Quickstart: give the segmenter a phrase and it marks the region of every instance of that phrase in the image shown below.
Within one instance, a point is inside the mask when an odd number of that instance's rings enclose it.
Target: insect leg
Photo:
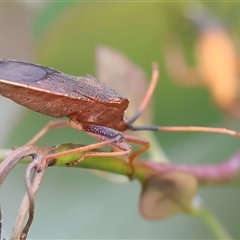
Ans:
[[[83,131],[87,133],[93,137],[101,141],[101,142],[88,145],[88,146],[81,147],[63,152],[55,154],[50,155],[47,157],[47,161],[48,161],[61,156],[65,156],[69,154],[84,152],[85,153],[80,159],[75,162],[74,162],[69,165],[74,165],[79,163],[86,157],[109,156],[126,156],[130,153],[131,149],[131,147],[124,141],[124,137],[122,133],[110,128],[104,127],[105,126],[92,125],[77,123],[73,121],[70,121],[70,125],[74,128],[80,131]],[[93,150],[104,146],[108,146],[109,145],[113,146],[119,149],[121,151],[113,152],[90,152],[88,151]]]
[[[57,121],[51,121],[47,123],[48,124],[44,126],[32,139],[28,141],[25,145],[32,145],[38,141],[45,133],[46,135],[46,132],[52,129],[59,128],[64,128],[69,126],[69,122],[67,121],[61,120],[63,121],[59,120],[60,121],[55,120]]]
[[[141,148],[131,153],[129,157],[129,162],[131,167],[133,168],[133,162],[137,156],[144,152],[150,147],[150,143],[146,140],[142,138],[131,135],[124,135],[124,140],[128,142],[133,143],[140,145],[141,145]]]

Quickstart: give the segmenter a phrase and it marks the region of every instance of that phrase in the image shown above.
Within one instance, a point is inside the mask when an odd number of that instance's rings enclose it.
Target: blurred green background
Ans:
[[[74,2],[19,2],[12,3],[0,2],[0,57],[33,62],[48,66],[73,75],[95,74],[95,49],[99,44],[115,48],[123,53],[144,70],[149,80],[151,75],[151,64],[154,60],[160,64],[160,80],[154,95],[154,125],[194,125],[215,126],[240,129],[238,121],[225,116],[216,107],[208,91],[202,88],[185,88],[173,82],[166,73],[164,57],[164,47],[171,39],[178,38],[182,43],[189,65],[194,65],[193,45],[197,36],[195,28],[183,16],[183,10],[191,3],[143,2]],[[213,237],[207,227],[197,219],[181,215],[164,221],[150,222],[143,220],[138,212],[138,199],[140,192],[140,185],[136,182],[121,184],[112,183],[99,178],[86,171],[67,168],[49,168],[41,188],[37,196],[35,220],[28,238],[41,239],[54,238],[58,239],[89,238],[135,239],[139,238],[154,239],[208,239]],[[172,162],[201,164],[206,163],[221,162],[229,158],[238,148],[239,139],[222,135],[198,133],[158,133],[156,135],[161,145]],[[0,126],[1,137],[0,142],[3,149],[22,145],[26,142],[51,119],[17,105],[8,99],[0,98],[1,117]],[[207,205],[217,216],[235,238],[240,238],[239,225],[240,208],[239,210],[240,191],[237,187],[220,186],[201,189],[199,194]],[[4,237],[8,237],[24,190],[24,176],[25,166],[17,166],[5,182],[1,191],[1,199],[4,217]],[[236,35],[240,34],[239,24],[240,18],[238,11],[240,3],[216,2],[203,3],[230,28]],[[39,141],[39,145],[50,146],[64,142],[74,142],[89,143],[92,139],[83,134],[70,129],[52,131]]]

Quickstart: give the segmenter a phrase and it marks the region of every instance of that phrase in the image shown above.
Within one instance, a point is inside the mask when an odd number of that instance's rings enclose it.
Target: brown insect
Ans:
[[[47,131],[52,128],[64,127],[69,125],[78,130],[86,132],[101,141],[101,142],[74,150],[83,152],[98,148],[109,144],[118,148],[121,151],[104,153],[100,152],[94,153],[86,153],[84,157],[88,155],[95,156],[102,155],[109,156],[126,155],[130,153],[131,148],[125,141],[141,144],[142,148],[130,155],[130,159],[133,159],[149,147],[149,143],[143,139],[132,136],[124,135],[120,132],[133,128],[131,124],[136,120],[147,103],[152,93],[147,95],[136,115],[128,122],[124,117],[124,113],[129,103],[128,99],[120,95],[115,91],[103,83],[89,75],[82,77],[71,76],[60,72],[50,68],[30,63],[16,61],[14,60],[0,59],[0,94],[34,111],[56,118],[68,117],[71,121],[53,121],[48,124],[31,140],[27,144],[33,144]],[[153,91],[156,82],[158,77],[157,68],[154,71],[152,84],[150,86],[149,91]]]
[[[155,64],[153,68],[152,79],[148,91],[135,115],[129,120],[125,119],[124,114],[130,101],[103,83],[89,75],[82,77],[77,77],[68,75],[47,67],[29,63],[12,60],[0,59],[0,94],[34,111],[56,118],[68,117],[71,121],[54,121],[50,122],[32,139],[26,144],[33,144],[50,129],[55,128],[70,126],[77,130],[86,132],[100,141],[100,142],[62,153],[50,155],[48,160],[67,154],[78,152],[84,152],[83,157],[73,164],[80,162],[84,158],[90,156],[124,156],[130,154],[129,159],[131,166],[134,159],[140,154],[148,149],[150,145],[148,141],[134,136],[123,134],[122,132],[129,129],[135,131],[139,130],[162,131],[189,131],[210,132],[223,133],[240,136],[239,132],[220,128],[196,127],[181,127],[137,126],[133,126],[134,121],[138,118],[149,101],[158,79],[158,70]],[[120,150],[115,152],[91,152],[91,150],[108,145],[114,146]],[[136,143],[143,147],[131,153],[131,147],[125,142]]]

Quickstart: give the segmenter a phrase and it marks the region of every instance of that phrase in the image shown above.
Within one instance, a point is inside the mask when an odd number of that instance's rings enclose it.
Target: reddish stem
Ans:
[[[204,185],[215,184],[226,183],[233,180],[237,178],[237,177],[240,173],[240,152],[237,152],[236,154],[227,161],[223,163],[219,164],[201,165],[191,165],[191,166],[180,164],[165,164],[161,163],[161,164],[154,162],[144,162],[158,173],[163,173],[171,171],[184,171],[192,174],[198,179],[199,183],[199,184]]]

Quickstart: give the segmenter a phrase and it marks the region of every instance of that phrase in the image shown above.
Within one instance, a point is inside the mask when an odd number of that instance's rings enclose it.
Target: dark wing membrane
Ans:
[[[57,71],[46,67],[30,63],[16,61],[14,60],[0,59],[0,79],[6,80],[17,83],[22,84],[27,84],[30,86],[40,80],[46,77],[48,74],[57,73]]]
[[[34,88],[40,92],[50,92],[51,94],[55,94],[67,96],[71,98],[75,98],[83,100],[96,100],[100,102],[112,104],[120,104],[124,101],[127,108],[128,103],[127,99],[119,94],[108,86],[93,77],[89,75],[82,77],[77,77],[65,74],[50,68],[30,63],[16,61],[14,60],[0,59],[0,83],[2,79],[19,85],[23,84],[28,86],[22,86],[25,87]],[[64,101],[68,101],[67,97]]]

